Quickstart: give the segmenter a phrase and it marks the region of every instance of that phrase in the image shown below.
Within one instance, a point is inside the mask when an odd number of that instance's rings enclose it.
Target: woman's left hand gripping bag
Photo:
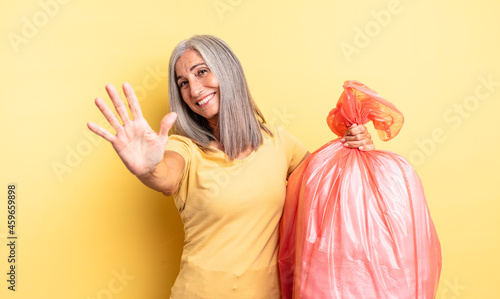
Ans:
[[[399,298],[435,298],[441,269],[441,250],[439,240],[428,209],[421,181],[411,165],[399,155],[386,151],[363,151],[347,148],[337,139],[328,143],[310,155],[291,176],[288,182],[285,206],[280,229],[281,239],[279,255],[279,263],[283,298]],[[398,134],[403,124],[403,116],[394,106],[365,85],[356,81],[345,81],[343,92],[336,106],[327,117],[328,125],[336,135],[342,136],[351,124],[365,124],[371,120],[382,140],[386,141]]]

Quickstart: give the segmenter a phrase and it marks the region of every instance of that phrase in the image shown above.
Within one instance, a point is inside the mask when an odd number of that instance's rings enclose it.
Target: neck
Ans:
[[[220,130],[218,124],[218,116],[216,116],[210,119],[207,119],[209,125],[212,129],[215,137],[217,140],[218,142],[220,139]]]

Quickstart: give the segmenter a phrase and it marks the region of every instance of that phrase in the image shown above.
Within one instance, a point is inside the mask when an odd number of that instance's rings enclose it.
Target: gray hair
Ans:
[[[169,96],[170,110],[177,113],[178,117],[173,126],[176,133],[191,139],[202,148],[208,150],[209,143],[216,140],[214,133],[205,118],[193,112],[183,100],[176,80],[175,65],[180,56],[187,50],[196,50],[204,60],[210,70],[219,81],[220,97],[218,125],[220,132],[220,143],[225,153],[230,159],[234,159],[237,155],[249,147],[255,150],[264,142],[261,129],[272,136],[272,134],[266,126],[264,117],[251,97],[247,82],[240,62],[227,44],[219,38],[209,35],[197,35],[181,42],[175,47],[170,58],[169,67]]]

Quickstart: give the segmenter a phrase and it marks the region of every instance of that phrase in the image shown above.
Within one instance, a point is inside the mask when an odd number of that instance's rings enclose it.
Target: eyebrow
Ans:
[[[201,65],[206,65],[206,63],[205,62],[201,62],[201,63],[196,64],[191,67],[190,70],[191,71],[197,67]],[[176,81],[177,81],[184,76],[180,76],[180,75],[176,77]]]

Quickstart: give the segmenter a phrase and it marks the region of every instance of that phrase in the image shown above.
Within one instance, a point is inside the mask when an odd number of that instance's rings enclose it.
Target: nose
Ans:
[[[189,82],[190,88],[191,96],[196,97],[200,95],[203,92],[204,88],[203,84],[197,79],[199,78],[193,78],[190,83]]]

